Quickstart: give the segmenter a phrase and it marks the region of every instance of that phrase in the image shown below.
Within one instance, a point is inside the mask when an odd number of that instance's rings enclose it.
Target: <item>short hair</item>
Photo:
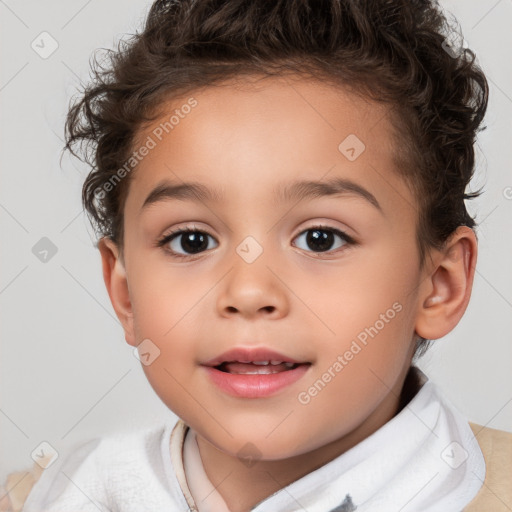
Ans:
[[[94,59],[92,80],[70,107],[65,126],[66,149],[76,156],[81,156],[72,148],[79,142],[82,157],[92,168],[83,185],[82,202],[97,233],[116,242],[123,258],[124,218],[123,213],[132,173],[121,180],[106,193],[97,194],[129,159],[141,128],[161,114],[159,108],[163,103],[196,90],[235,78],[253,75],[267,77],[294,74],[344,88],[365,98],[388,105],[396,143],[394,154],[396,170],[413,192],[418,208],[416,237],[421,267],[430,248],[441,248],[459,225],[473,228],[476,224],[466,209],[465,200],[477,197],[481,192],[465,193],[474,171],[474,143],[487,107],[488,83],[471,49],[453,46],[453,36],[458,34],[434,0],[375,0],[370,2],[351,0],[156,0],[149,10],[142,31],[119,43],[118,50],[107,50],[107,67]],[[416,357],[428,349],[428,340],[417,337]]]

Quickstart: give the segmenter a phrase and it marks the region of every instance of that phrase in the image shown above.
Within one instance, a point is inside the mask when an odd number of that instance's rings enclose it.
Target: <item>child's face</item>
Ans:
[[[248,442],[255,444],[263,459],[280,459],[307,452],[350,434],[354,440],[366,436],[395,415],[400,391],[413,354],[413,341],[424,275],[420,269],[415,230],[417,215],[415,198],[395,170],[390,122],[385,108],[349,95],[344,91],[313,82],[267,79],[256,87],[210,87],[169,103],[164,116],[138,135],[142,145],[151,137],[156,144],[140,162],[134,174],[125,206],[126,309],[134,316],[123,321],[127,341],[134,346],[149,338],[161,354],[143,369],[154,389],[165,404],[217,448],[234,456]],[[235,347],[265,347],[302,362],[312,363],[299,379],[270,395],[250,398],[235,396],[213,384],[203,363]],[[368,192],[347,191],[334,195],[284,200],[274,190],[302,179],[325,183],[338,177]],[[194,181],[223,194],[223,200],[162,199],[143,208],[146,197],[164,180],[173,184]],[[159,248],[156,243],[172,230],[189,228],[203,232],[204,244],[183,235]],[[176,112],[182,114],[172,130],[157,139],[158,127]],[[172,255],[170,249],[185,255],[196,247],[203,251],[184,260]],[[352,245],[330,229],[343,231],[357,243]],[[198,102],[193,108],[181,108],[191,96]],[[351,133],[365,144],[364,152]],[[325,226],[321,232],[311,228]]]

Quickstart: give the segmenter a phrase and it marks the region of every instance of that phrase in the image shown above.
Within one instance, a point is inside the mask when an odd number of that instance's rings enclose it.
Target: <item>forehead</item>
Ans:
[[[290,77],[269,77],[262,79],[242,79],[200,89],[161,103],[158,118],[138,131],[135,148],[150,144],[152,148],[139,162],[133,175],[126,207],[133,211],[141,209],[148,195],[163,180],[198,182],[226,197],[236,198],[241,203],[257,196],[274,201],[284,197],[285,184],[292,181],[339,178],[350,179],[371,190],[387,182],[399,195],[407,194],[405,186],[394,172],[395,140],[388,107],[351,93],[346,88],[327,85],[317,81]]]

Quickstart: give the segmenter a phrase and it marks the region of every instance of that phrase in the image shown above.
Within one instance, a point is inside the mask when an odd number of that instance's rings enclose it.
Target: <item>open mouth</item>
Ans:
[[[311,364],[309,363],[294,363],[271,360],[269,361],[248,362],[232,361],[227,361],[215,366],[215,369],[226,373],[244,375],[258,374],[262,375],[279,373],[295,369],[303,364]]]
[[[239,398],[265,398],[276,394],[292,385],[310,373],[309,369],[313,363],[299,356],[281,353],[269,347],[261,346],[252,347],[246,346],[236,346],[211,359],[201,363],[211,384],[226,394]]]
[[[306,375],[312,363],[308,362],[300,362],[292,360],[284,361],[277,358],[279,354],[272,354],[277,359],[259,360],[249,360],[243,357],[238,360],[225,360],[219,363],[223,359],[212,360],[209,364],[203,365],[211,382],[222,391],[232,396],[240,398],[264,398],[275,394],[293,384]],[[237,357],[230,354],[228,357]]]

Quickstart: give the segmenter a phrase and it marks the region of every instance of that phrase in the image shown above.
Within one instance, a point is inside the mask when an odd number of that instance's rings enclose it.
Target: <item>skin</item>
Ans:
[[[347,90],[311,81],[280,77],[258,81],[227,82],[221,87],[209,87],[162,105],[162,116],[138,133],[141,142],[192,95],[199,104],[145,156],[133,173],[124,211],[125,242],[123,259],[116,244],[105,237],[99,241],[105,284],[129,345],[136,346],[148,337],[160,349],[160,356],[142,369],[161,400],[196,431],[205,472],[233,512],[245,511],[278,490],[345,452],[381,427],[398,412],[399,397],[413,356],[415,334],[434,340],[450,332],[460,320],[469,301],[477,252],[476,238],[471,228],[459,227],[442,251],[433,250],[421,269],[415,237],[417,213],[413,194],[395,171],[393,156],[394,144],[388,108],[351,95]],[[256,399],[233,398],[211,384],[200,364],[235,346],[265,346],[312,365],[303,378],[273,396]],[[349,178],[375,195],[382,212],[358,195],[346,194],[287,203],[273,201],[273,186],[299,179],[325,180],[335,177]],[[365,327],[371,326],[396,302],[403,308],[307,405],[296,398],[325,373]],[[161,179],[192,180],[223,190],[227,198],[220,203],[176,199],[157,203],[140,213],[145,198]],[[154,244],[171,230],[192,225],[210,235],[208,249],[184,261],[172,256],[170,249],[184,253],[179,237],[162,248]],[[319,223],[347,232],[358,244],[349,245],[336,236],[328,253],[306,242],[307,230]],[[367,147],[352,163],[337,148],[349,134],[355,134]],[[249,235],[264,249],[261,255],[249,265],[235,249]],[[258,462],[249,468],[236,454],[249,441],[262,453]]]

